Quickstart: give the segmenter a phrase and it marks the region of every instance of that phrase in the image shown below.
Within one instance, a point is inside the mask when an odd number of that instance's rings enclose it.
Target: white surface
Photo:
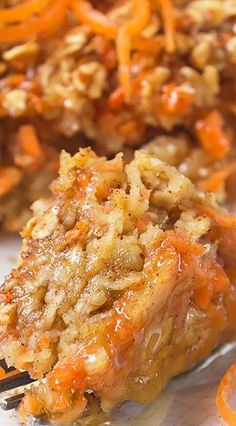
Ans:
[[[153,403],[148,406],[143,406],[132,403],[127,403],[114,413],[112,422],[106,422],[106,425],[119,426],[207,426],[222,426],[215,405],[215,395],[218,382],[227,368],[236,358],[236,347],[227,346],[212,357],[194,371],[190,373],[183,375],[172,382],[164,393]],[[15,237],[11,237],[4,235],[0,235],[0,279],[3,283],[3,277],[10,271],[17,259],[18,250],[20,246],[20,239]],[[0,426],[15,426],[19,424],[14,415],[0,410]]]

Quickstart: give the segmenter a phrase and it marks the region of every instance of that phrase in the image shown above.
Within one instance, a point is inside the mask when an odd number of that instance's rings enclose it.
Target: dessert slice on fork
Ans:
[[[217,206],[213,196],[197,191],[191,181],[153,155],[140,150],[129,164],[125,164],[121,154],[110,160],[98,157],[89,149],[81,149],[74,157],[62,152],[59,177],[51,184],[52,198],[37,201],[33,206],[33,217],[22,232],[24,238],[18,267],[7,278],[1,290],[0,301],[0,327],[1,355],[8,365],[27,372],[40,383],[26,391],[20,406],[21,413],[25,416],[46,417],[55,424],[68,424],[85,415],[94,426],[101,412],[107,413],[126,400],[149,402],[157,396],[172,377],[188,369],[208,355],[220,344],[234,339],[236,335],[235,243],[236,239],[235,219]]]

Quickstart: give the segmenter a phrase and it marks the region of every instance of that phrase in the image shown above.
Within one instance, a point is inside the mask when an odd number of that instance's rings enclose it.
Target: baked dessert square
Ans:
[[[1,355],[8,364],[27,372],[40,382],[25,393],[20,409],[23,416],[47,417],[52,423],[67,424],[85,417],[91,425],[102,415],[109,415],[112,409],[127,400],[150,402],[159,394],[172,377],[191,368],[207,356],[220,344],[234,339],[236,332],[235,308],[236,304],[235,273],[235,219],[218,206],[213,195],[200,192],[186,176],[144,150],[136,151],[133,161],[126,163],[120,153],[112,161],[97,155],[87,147],[73,156],[65,152],[61,154],[59,177],[51,185],[52,197],[36,201],[33,206],[33,216],[22,232],[23,242],[18,265],[7,278],[1,289],[0,300],[0,329]]]

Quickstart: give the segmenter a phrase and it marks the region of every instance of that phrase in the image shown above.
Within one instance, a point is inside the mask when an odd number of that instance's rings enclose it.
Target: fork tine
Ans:
[[[0,381],[0,393],[4,392],[8,390],[12,389],[31,383],[35,381],[35,380],[31,378],[27,372],[21,372],[1,380]]]
[[[0,403],[1,408],[5,410],[10,410],[16,408],[20,403],[24,395],[24,393],[20,393],[22,394],[15,395],[7,398]]]
[[[1,360],[0,361],[0,367],[6,372],[4,373],[9,373],[15,370],[15,368],[13,367],[8,367],[4,359],[3,359]]]

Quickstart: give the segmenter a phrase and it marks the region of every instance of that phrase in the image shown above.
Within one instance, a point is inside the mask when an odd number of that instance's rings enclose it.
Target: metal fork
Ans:
[[[24,386],[30,384],[36,380],[32,379],[26,371],[21,372],[17,372],[18,371],[13,367],[8,367],[4,359],[0,360],[0,367],[4,370],[6,374],[15,371],[16,373],[6,378],[0,379],[0,394],[4,392]],[[21,401],[25,393],[20,393],[15,395],[4,398],[0,403],[0,407],[5,410],[9,410],[13,409],[17,407]]]

